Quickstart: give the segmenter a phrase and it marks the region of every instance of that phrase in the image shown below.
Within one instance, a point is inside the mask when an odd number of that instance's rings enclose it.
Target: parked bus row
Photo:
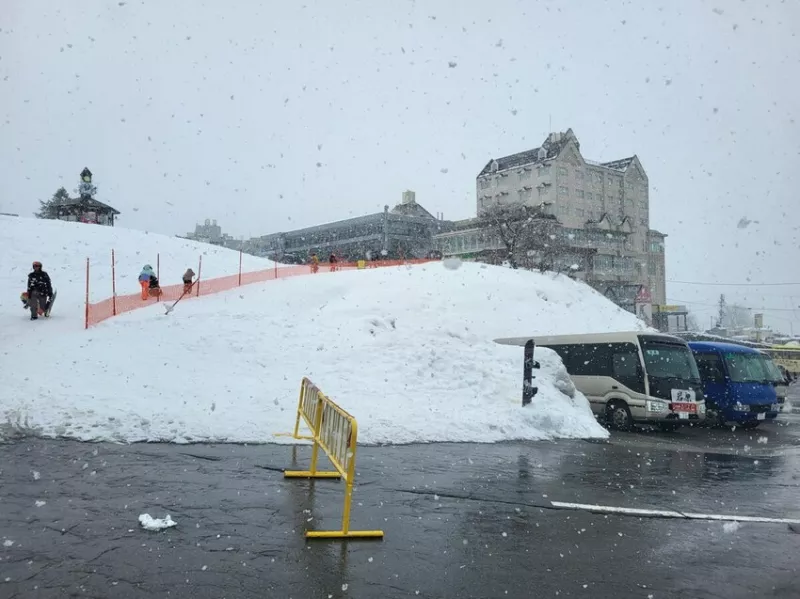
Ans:
[[[782,409],[788,390],[789,378],[782,373],[770,355],[757,349],[729,343],[685,341],[675,336],[642,332],[614,333],[537,337],[504,338],[495,340],[498,344],[520,346],[533,338],[537,346],[550,348],[560,356],[575,385],[587,398],[595,415],[612,427],[627,431],[636,423],[656,425],[670,431],[686,424],[707,424],[713,426],[737,425],[746,428],[755,428],[762,422],[774,420]]]

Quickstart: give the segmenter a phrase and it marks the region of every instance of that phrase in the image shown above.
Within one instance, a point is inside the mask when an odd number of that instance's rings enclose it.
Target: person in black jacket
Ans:
[[[42,270],[42,263],[38,261],[33,261],[33,271],[28,276],[27,290],[28,296],[28,303],[31,313],[31,320],[36,320],[38,317],[38,311],[45,312],[48,304],[53,295],[53,291],[51,281],[49,276],[46,272]]]

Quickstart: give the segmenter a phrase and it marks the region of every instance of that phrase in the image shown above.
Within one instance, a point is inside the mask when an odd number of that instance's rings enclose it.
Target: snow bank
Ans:
[[[434,262],[423,266],[327,273],[258,284],[180,304],[168,317],[161,306],[153,306],[105,322],[89,331],[26,321],[21,308],[0,309],[4,327],[17,318],[0,351],[0,372],[15,373],[0,386],[0,431],[89,440],[196,442],[287,442],[272,435],[292,429],[300,380],[306,375],[359,420],[362,443],[398,443],[448,441],[496,442],[501,440],[607,436],[594,419],[585,398],[575,390],[556,354],[537,348],[539,392],[531,407],[520,407],[522,356],[520,348],[498,346],[491,339],[531,332],[547,334],[640,329],[639,321],[584,285],[562,277],[466,263],[454,271]],[[120,255],[133,254],[152,236],[128,232],[120,236],[98,227],[35,222],[51,231],[72,231],[87,244],[72,254],[49,249],[46,234],[38,237],[42,262],[52,261],[62,273],[80,269],[81,254],[91,253],[95,234],[104,249],[114,242]],[[81,320],[68,299],[76,287],[65,276],[59,283],[60,318]],[[196,246],[187,243],[186,250],[196,253]],[[185,242],[174,240],[176,252]],[[0,247],[6,265],[6,247]],[[217,255],[217,248],[202,248]]]

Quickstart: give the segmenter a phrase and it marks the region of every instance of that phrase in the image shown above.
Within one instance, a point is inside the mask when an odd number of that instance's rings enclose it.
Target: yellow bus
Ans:
[[[773,345],[766,351],[777,365],[782,366],[795,377],[800,375],[800,346],[792,345]]]

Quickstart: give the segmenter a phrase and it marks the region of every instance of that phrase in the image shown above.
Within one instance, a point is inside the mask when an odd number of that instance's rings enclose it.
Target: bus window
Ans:
[[[724,370],[721,358],[718,354],[712,353],[697,353],[695,359],[701,376],[704,382],[708,383],[725,384],[725,379]]]
[[[730,377],[733,382],[760,383],[769,382],[769,377],[764,360],[759,354],[745,353],[725,353],[724,358]]]

